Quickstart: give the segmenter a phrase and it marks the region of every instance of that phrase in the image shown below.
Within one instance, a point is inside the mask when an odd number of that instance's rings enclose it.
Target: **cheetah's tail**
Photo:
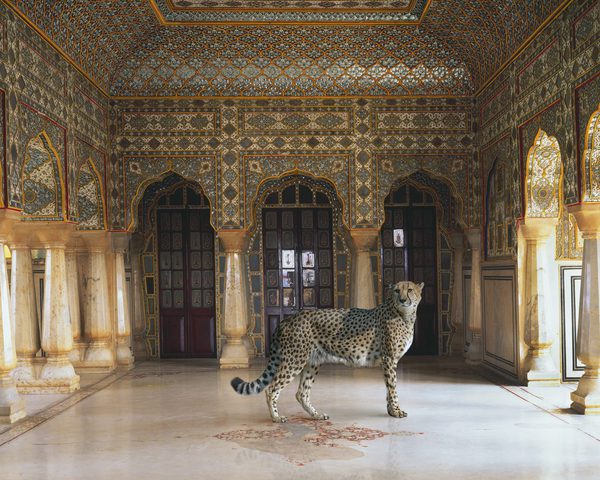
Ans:
[[[251,382],[247,382],[238,377],[236,377],[230,382],[233,389],[240,395],[251,395],[260,393],[271,383],[279,365],[272,356],[266,368],[260,377]]]

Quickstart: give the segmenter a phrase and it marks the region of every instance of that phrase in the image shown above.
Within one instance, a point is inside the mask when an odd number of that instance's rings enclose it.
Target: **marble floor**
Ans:
[[[220,371],[212,361],[169,361],[141,363],[133,370],[88,383],[77,395],[61,399],[0,433],[0,476],[1,480],[23,479],[202,479],[378,479],[594,479],[600,478],[600,416],[581,416],[568,411],[570,386],[532,389],[498,384],[463,366],[459,359],[404,359],[399,366],[399,391],[402,408],[410,414],[403,420],[386,416],[385,390],[379,369],[352,369],[335,366],[324,367],[313,389],[313,403],[332,418],[323,422],[310,421],[295,400],[295,384],[288,387],[280,397],[279,408],[291,421],[279,426],[270,421],[264,396],[243,397],[235,394],[229,385],[231,377],[256,378],[262,371],[261,365],[242,371]]]

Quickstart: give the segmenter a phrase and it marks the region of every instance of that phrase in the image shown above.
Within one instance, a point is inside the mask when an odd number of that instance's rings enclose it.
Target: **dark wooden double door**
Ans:
[[[330,308],[334,307],[332,211],[330,208],[270,208],[263,210],[263,240],[265,296],[264,300],[267,323],[267,346],[270,346],[270,338],[281,320],[295,313],[301,309]]]
[[[209,221],[209,209],[182,209],[158,210],[158,233],[160,284],[160,310],[161,358],[172,358],[216,357],[215,310],[214,232]]]
[[[385,220],[382,230],[382,268],[384,291],[389,284],[401,281],[426,282],[418,309],[414,340],[408,354],[419,355],[438,355],[437,318],[438,314],[437,295],[437,236],[436,209],[432,206],[385,206]]]

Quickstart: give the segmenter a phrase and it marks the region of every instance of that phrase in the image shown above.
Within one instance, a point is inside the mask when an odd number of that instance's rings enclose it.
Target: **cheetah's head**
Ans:
[[[401,311],[406,311],[408,310],[415,311],[422,298],[421,294],[425,283],[416,284],[409,281],[404,281],[390,285],[392,300],[397,309]]]

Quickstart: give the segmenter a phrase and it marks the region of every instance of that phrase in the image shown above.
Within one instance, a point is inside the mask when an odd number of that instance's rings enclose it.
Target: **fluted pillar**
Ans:
[[[11,297],[8,282],[6,262],[4,252],[5,238],[0,238],[0,358],[0,423],[12,423],[24,417],[26,414],[23,400],[17,391],[15,381],[10,374],[17,364],[17,360],[13,322],[11,318]],[[5,224],[0,225],[4,231]]]
[[[548,310],[545,296],[548,292],[547,280],[550,273],[548,266],[548,257],[549,239],[556,227],[556,219],[550,218],[526,218],[519,228],[519,233],[525,241],[525,292],[524,296],[525,308],[525,342],[529,348],[524,364],[524,370],[525,380],[529,386],[536,385],[556,385],[560,383],[560,374],[551,356],[552,336],[550,332],[550,322],[551,314]]]
[[[143,243],[144,239],[141,234],[137,234],[132,237],[130,245],[131,279],[131,295],[133,295],[133,310],[130,314],[131,318],[133,334],[133,351],[135,356],[139,358],[146,358],[146,353],[145,332],[146,328],[145,321],[145,314],[143,296],[143,276],[141,266],[141,253],[143,250]]]
[[[249,353],[242,339],[247,332],[248,325],[247,282],[245,271],[244,255],[248,239],[246,230],[220,230],[217,235],[221,240],[226,255],[225,286],[223,324],[222,332],[226,338],[221,354],[220,361],[221,368],[249,368]]]
[[[134,361],[131,349],[131,321],[129,303],[129,296],[126,282],[125,261],[125,255],[129,242],[129,236],[122,234],[113,234],[112,237],[115,265],[115,296],[116,318],[116,359],[119,367],[132,368]]]
[[[81,315],[80,306],[80,297],[78,277],[77,252],[74,248],[67,248],[66,253],[67,284],[69,295],[69,308],[71,319],[71,327],[73,339],[73,347],[70,353],[70,360],[76,368],[80,363],[85,350],[85,344],[82,340]]]
[[[452,354],[463,354],[465,349],[464,332],[464,317],[463,272],[464,235],[461,233],[455,233],[451,235],[451,245],[453,252],[453,281],[451,305],[451,318],[453,333],[450,348]]]
[[[600,414],[600,204],[585,204],[574,206],[569,208],[570,213],[574,214],[584,239],[583,268],[582,276],[577,337],[577,356],[585,366],[585,372],[578,384],[577,390],[571,393],[571,408],[583,414],[593,413]]]
[[[471,334],[471,338],[466,355],[466,363],[475,365],[481,363],[483,354],[482,345],[482,323],[481,300],[481,231],[478,229],[472,229],[467,232],[466,236],[471,247],[472,252],[471,279],[471,284],[469,306],[469,326]]]
[[[65,247],[64,243],[51,243],[46,245],[45,274],[42,325],[42,347],[46,355],[46,362],[41,371],[40,380],[46,388],[58,392],[66,393],[80,389],[79,377],[75,372],[69,358],[73,345],[69,305],[69,297],[66,268]]]
[[[352,306],[360,308],[374,308],[376,303],[373,279],[373,273],[371,261],[371,251],[375,246],[379,233],[379,229],[354,229],[350,232],[354,248],[354,265],[351,292]]]
[[[85,338],[87,345],[83,361],[80,368],[90,372],[104,372],[111,371],[116,367],[114,350],[112,345],[113,333],[113,317],[111,313],[109,294],[106,251],[110,249],[107,234],[103,233],[85,233],[81,234],[86,247],[86,260],[82,270],[82,282],[84,290],[82,312],[84,316],[83,322]]]
[[[11,270],[11,287],[12,291],[11,302],[11,315],[14,327],[17,358],[17,365],[12,374],[19,387],[32,385],[36,378],[33,360],[36,354],[41,349],[33,276],[31,250],[28,245],[20,244],[13,244],[11,249],[12,253]]]

